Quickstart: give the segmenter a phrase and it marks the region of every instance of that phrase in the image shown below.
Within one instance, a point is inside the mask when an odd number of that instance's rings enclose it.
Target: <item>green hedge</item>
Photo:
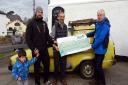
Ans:
[[[0,54],[0,59],[4,57],[4,54]]]
[[[11,43],[11,37],[10,36],[6,36],[4,37],[0,37],[0,44],[6,44]]]

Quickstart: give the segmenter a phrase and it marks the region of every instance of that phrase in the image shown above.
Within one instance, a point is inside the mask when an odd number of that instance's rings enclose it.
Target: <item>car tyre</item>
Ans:
[[[85,61],[81,64],[80,69],[80,76],[84,79],[92,79],[94,76],[94,71],[95,73],[94,69],[94,65],[92,61]]]

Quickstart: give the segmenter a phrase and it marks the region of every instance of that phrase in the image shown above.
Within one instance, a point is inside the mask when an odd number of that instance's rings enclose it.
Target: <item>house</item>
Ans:
[[[20,20],[12,20],[14,21],[10,21],[6,26],[7,30],[7,35],[23,35],[25,33],[26,29],[26,25]]]
[[[10,23],[10,19],[7,18],[6,15],[4,15],[0,14],[0,36],[6,36],[7,34],[7,30],[6,25],[9,21]]]
[[[0,36],[13,35],[23,35],[24,31],[25,33],[26,27],[26,26],[23,22],[21,18],[18,14],[14,14],[14,11],[10,11],[6,13],[5,12],[0,10]]]

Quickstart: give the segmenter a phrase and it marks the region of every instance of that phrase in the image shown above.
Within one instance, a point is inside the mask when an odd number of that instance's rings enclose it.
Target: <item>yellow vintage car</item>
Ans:
[[[94,73],[94,69],[92,60],[94,59],[94,53],[92,49],[89,50],[84,52],[75,53],[75,54],[68,55],[67,60],[67,72],[75,71],[79,72],[79,73],[83,79],[84,78],[89,79],[93,77]],[[88,20],[76,20],[78,21],[73,21],[69,22],[69,24],[71,27],[69,31],[69,36],[83,33],[84,31],[89,32],[94,31],[95,28],[94,23],[89,24],[90,20],[89,19],[89,23]],[[113,42],[110,38],[109,43],[107,53],[106,52],[105,58],[103,62],[103,68],[106,69],[110,68],[115,62],[115,47]],[[54,72],[54,67],[53,52],[53,48],[51,47],[48,48],[50,59],[50,72]],[[15,63],[17,58],[17,54],[10,57],[9,70],[10,68],[11,70],[10,66],[11,68]],[[26,51],[28,60],[30,60],[32,57],[31,50],[27,49]],[[34,65],[30,66],[29,71],[31,73],[35,72],[34,71],[34,66],[32,66]],[[92,37],[90,38],[89,39],[91,44],[93,41],[93,37]],[[43,64],[42,67],[43,69]]]

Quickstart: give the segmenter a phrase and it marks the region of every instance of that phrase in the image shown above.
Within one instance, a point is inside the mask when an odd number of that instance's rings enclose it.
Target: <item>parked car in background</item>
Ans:
[[[13,45],[18,44],[22,44],[22,37],[17,35],[13,36],[10,38],[12,39],[12,43]]]

